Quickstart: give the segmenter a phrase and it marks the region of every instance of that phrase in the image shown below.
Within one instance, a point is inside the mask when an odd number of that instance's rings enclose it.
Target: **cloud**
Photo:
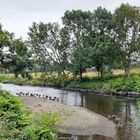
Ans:
[[[138,0],[113,0],[115,1],[109,0],[0,0],[0,21],[8,31],[13,32],[16,34],[16,37],[22,36],[25,38],[27,35],[28,27],[31,26],[31,25],[33,21],[40,22],[38,21],[50,22],[48,21],[52,22],[56,21],[57,22],[61,22],[61,18],[66,10],[78,9],[94,11],[93,10],[100,6],[107,8],[107,9],[112,11],[122,3],[129,3],[132,5],[140,6],[140,1]]]

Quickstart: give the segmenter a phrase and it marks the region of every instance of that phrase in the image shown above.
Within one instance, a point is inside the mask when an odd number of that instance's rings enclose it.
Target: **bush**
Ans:
[[[22,139],[27,140],[53,140],[57,139],[57,132],[58,130],[53,126],[59,122],[59,118],[57,114],[51,113],[52,112],[46,113],[42,112],[42,114],[37,114],[37,116],[36,121],[29,125],[23,129],[22,134],[20,136]]]
[[[96,81],[86,82],[82,82],[78,81],[80,82],[76,81],[72,81],[71,83],[66,86],[69,88],[75,88],[88,89],[97,89],[102,88],[103,83],[100,81],[98,81],[94,82]]]
[[[102,79],[95,79],[97,78],[92,79],[84,78],[87,79],[82,82],[78,81],[74,81],[70,82],[67,86],[69,88],[73,88],[90,89],[99,89],[112,90],[117,91],[132,92],[130,91],[140,92],[140,77],[136,75],[133,75],[127,78],[119,75],[119,76]]]
[[[48,113],[42,113],[37,115],[36,118],[33,117],[29,111],[26,110],[22,107],[23,105],[21,101],[21,100],[16,97],[10,95],[8,92],[4,91],[0,91],[0,139],[3,140],[47,140],[54,140],[57,138],[57,134],[58,130],[54,125],[58,123],[59,122],[59,118],[57,114],[54,114],[50,112]]]

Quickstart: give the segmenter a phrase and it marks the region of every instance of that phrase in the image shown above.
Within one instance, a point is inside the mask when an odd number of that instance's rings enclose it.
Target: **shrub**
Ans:
[[[42,113],[37,115],[35,119],[34,115],[33,117],[30,112],[26,110],[22,107],[23,105],[21,101],[21,100],[16,97],[10,95],[8,92],[4,91],[0,91],[0,139],[3,140],[47,140],[55,140],[57,137],[57,132],[58,130],[54,125],[58,123],[59,121],[59,116],[50,112],[48,113]]]

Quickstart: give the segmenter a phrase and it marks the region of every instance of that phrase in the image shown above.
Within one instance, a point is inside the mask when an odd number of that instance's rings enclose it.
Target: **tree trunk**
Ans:
[[[83,79],[82,71],[80,71],[80,81],[84,80]]]
[[[100,75],[100,71],[98,71],[98,78],[99,80],[101,73]]]
[[[83,74],[82,76],[83,70],[82,71],[82,66],[81,64],[80,71],[80,81],[84,80],[83,79]]]
[[[125,71],[125,76],[128,77],[130,76],[130,69],[131,65],[130,52],[127,56],[125,64],[125,69],[124,67]]]
[[[15,78],[18,78],[18,73],[15,73]]]
[[[101,65],[100,70],[100,78],[103,78],[103,74],[104,70],[103,69],[103,65]]]
[[[125,76],[128,77],[130,76],[130,67],[125,67]]]
[[[76,72],[73,72],[73,79],[76,80],[77,74]]]
[[[67,76],[64,70],[62,71],[64,79],[67,80]]]
[[[101,78],[103,78],[103,68],[101,68]]]

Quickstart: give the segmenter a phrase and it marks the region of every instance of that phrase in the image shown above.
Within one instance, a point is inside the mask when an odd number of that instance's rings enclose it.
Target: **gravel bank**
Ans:
[[[62,119],[62,123],[57,126],[61,128],[62,128],[64,132],[64,133],[76,135],[92,135],[96,134],[105,136],[110,137],[114,137],[115,133],[116,135],[115,125],[114,123],[103,116],[96,113],[90,111],[84,108],[71,106],[65,105],[62,104],[54,101],[43,99],[32,97],[21,97],[23,100],[26,108],[30,109],[34,112],[47,111],[45,112],[50,111],[60,114],[60,115]]]

